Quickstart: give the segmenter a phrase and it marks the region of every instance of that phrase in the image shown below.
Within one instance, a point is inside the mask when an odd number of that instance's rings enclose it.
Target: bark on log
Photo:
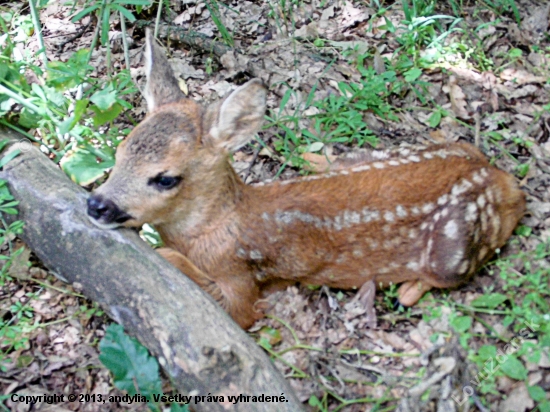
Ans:
[[[155,355],[181,395],[224,395],[227,402],[227,395],[275,395],[284,397],[285,402],[241,403],[232,406],[206,402],[192,405],[196,411],[223,411],[227,408],[236,411],[300,411],[302,407],[287,383],[263,352],[208,295],[143,242],[135,232],[126,229],[107,231],[98,229],[90,223],[86,215],[86,191],[76,185],[35,147],[10,161],[0,173],[0,178],[7,180],[11,193],[19,202],[19,214],[13,218],[25,221],[24,234],[20,237],[58,277],[70,283],[76,283],[86,296],[99,303],[110,316],[143,344]],[[0,140],[7,138],[14,142],[20,141],[24,136],[10,130],[0,128]],[[4,154],[16,148],[18,144],[11,144]]]

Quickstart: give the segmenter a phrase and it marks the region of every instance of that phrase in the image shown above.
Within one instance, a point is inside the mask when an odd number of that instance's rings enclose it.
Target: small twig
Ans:
[[[127,40],[126,35],[126,27],[125,20],[123,14],[119,12],[121,25],[122,34],[122,38],[124,53],[126,68],[129,72],[130,70],[130,66],[129,49]]]
[[[41,56],[45,68],[48,62],[46,54],[46,50],[42,34],[42,31],[40,22],[34,1],[35,0],[30,0],[29,3],[33,25],[41,51]]]
[[[480,118],[481,120],[480,106],[476,109],[474,114],[475,124],[475,129],[474,134],[475,138],[474,143],[475,141],[475,146],[479,148],[480,146]]]
[[[64,48],[67,44],[72,42],[83,36],[88,30],[94,20],[94,18],[90,18],[89,22],[85,25],[78,31],[72,36],[68,39],[64,41],[59,45],[57,46],[59,50],[59,51],[63,51]]]
[[[95,49],[97,42],[99,38],[99,34],[101,29],[101,24],[103,13],[105,13],[105,10],[108,0],[103,0],[102,3],[99,13],[97,16],[96,23],[96,27],[90,48],[90,49],[87,60],[88,65],[90,61],[92,56],[93,50]]]
[[[159,3],[157,11],[157,15],[155,20],[154,37],[155,38],[157,38],[159,30],[160,20],[162,12],[163,0],[159,0]]]
[[[260,145],[254,152],[254,154],[249,166],[246,170],[243,176],[243,181],[246,182],[247,178],[248,178],[255,163],[256,162],[260,152],[262,148]]]

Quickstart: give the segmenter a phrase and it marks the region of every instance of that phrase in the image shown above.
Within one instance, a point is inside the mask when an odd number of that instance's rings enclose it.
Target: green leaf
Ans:
[[[516,168],[518,175],[522,178],[526,176],[529,171],[530,165],[529,163],[525,163],[523,164],[517,165]]]
[[[422,73],[421,69],[417,68],[413,68],[404,73],[404,77],[407,82],[412,82],[418,79],[422,74]]]
[[[517,227],[515,231],[516,234],[521,236],[526,237],[530,236],[532,232],[532,228],[525,225],[521,225]]]
[[[19,149],[16,149],[3,156],[0,160],[0,168],[2,168],[10,161],[21,153]]]
[[[112,86],[109,85],[103,89],[94,93],[90,98],[90,101],[94,103],[101,111],[105,111],[111,108],[111,107],[116,101],[116,97],[117,93]]]
[[[539,412],[550,412],[550,401],[545,400],[541,402],[540,402],[538,406],[539,410]]]
[[[133,22],[136,20],[136,19],[132,13],[127,9],[117,4],[114,3],[110,6],[113,8],[119,11],[128,21]]]
[[[89,102],[86,98],[75,102],[75,106],[73,115],[59,124],[59,133],[62,134],[68,133],[76,124],[80,119],[84,113],[87,106]]]
[[[114,158],[111,157],[111,160],[98,163],[96,156],[85,149],[81,148],[76,149],[68,152],[60,161],[60,165],[64,172],[76,183],[84,186],[92,183],[101,177],[102,177],[106,170],[114,166]]]
[[[102,125],[115,119],[119,115],[123,108],[119,103],[115,103],[112,107],[104,111],[100,109],[95,105],[91,106],[92,111],[94,111],[95,115],[93,119],[95,128]]]
[[[40,121],[42,117],[38,114],[37,114],[26,108],[23,108],[18,122],[22,127],[27,128],[35,128],[38,126],[38,122]]]
[[[317,152],[321,150],[324,146],[324,143],[322,142],[315,142],[311,144],[306,148],[306,152]]]
[[[93,5],[84,9],[75,15],[71,20],[72,23],[76,22],[97,9],[101,6],[101,2],[98,2]]]
[[[462,333],[468,331],[471,326],[472,322],[472,318],[469,316],[456,316],[450,323],[451,325],[457,332]]]
[[[511,356],[502,364],[501,368],[502,372],[509,377],[518,380],[525,380],[527,377],[527,371],[522,362],[516,358]]]
[[[123,4],[141,6],[146,6],[151,5],[152,0],[115,0],[115,3],[118,4]]]
[[[323,407],[322,403],[315,395],[311,395],[308,401],[309,406],[321,408]]]
[[[481,346],[478,352],[478,355],[480,359],[484,361],[488,359],[493,358],[495,357],[497,353],[497,348],[493,345],[485,345]]]
[[[434,128],[438,126],[440,123],[442,116],[442,114],[440,110],[434,111],[428,120],[430,127]]]
[[[499,305],[508,299],[508,297],[502,294],[498,293],[492,293],[487,295],[483,295],[475,299],[471,304],[475,307],[482,307],[491,309],[495,309]]]
[[[138,393],[142,394],[148,399],[152,399],[152,394],[157,393],[162,393],[161,382],[159,376],[159,367],[157,361],[154,357],[150,356],[146,348],[140,344],[137,340],[126,335],[123,330],[122,326],[115,324],[110,324],[106,331],[106,334],[100,343],[100,351],[99,360],[110,370],[113,375],[115,386],[121,390],[125,390],[131,395]]]
[[[536,386],[528,386],[528,391],[530,396],[534,401],[539,402],[540,402],[546,399],[546,394],[544,390],[539,386],[535,385]]]
[[[509,54],[509,57],[514,58],[521,57],[523,53],[521,49],[515,48],[514,48],[510,50],[508,54]]]

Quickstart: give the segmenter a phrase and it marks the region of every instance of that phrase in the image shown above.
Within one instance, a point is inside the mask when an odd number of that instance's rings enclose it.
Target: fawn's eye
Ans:
[[[181,176],[165,176],[160,174],[155,177],[149,180],[149,185],[154,185],[157,189],[162,190],[168,190],[173,188],[181,182],[182,178]]]

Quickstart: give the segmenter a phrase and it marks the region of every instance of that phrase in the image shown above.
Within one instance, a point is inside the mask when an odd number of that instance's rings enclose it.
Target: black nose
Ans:
[[[107,224],[112,223],[122,223],[131,218],[131,216],[121,210],[114,202],[99,195],[91,195],[87,201],[87,212],[90,217]]]

